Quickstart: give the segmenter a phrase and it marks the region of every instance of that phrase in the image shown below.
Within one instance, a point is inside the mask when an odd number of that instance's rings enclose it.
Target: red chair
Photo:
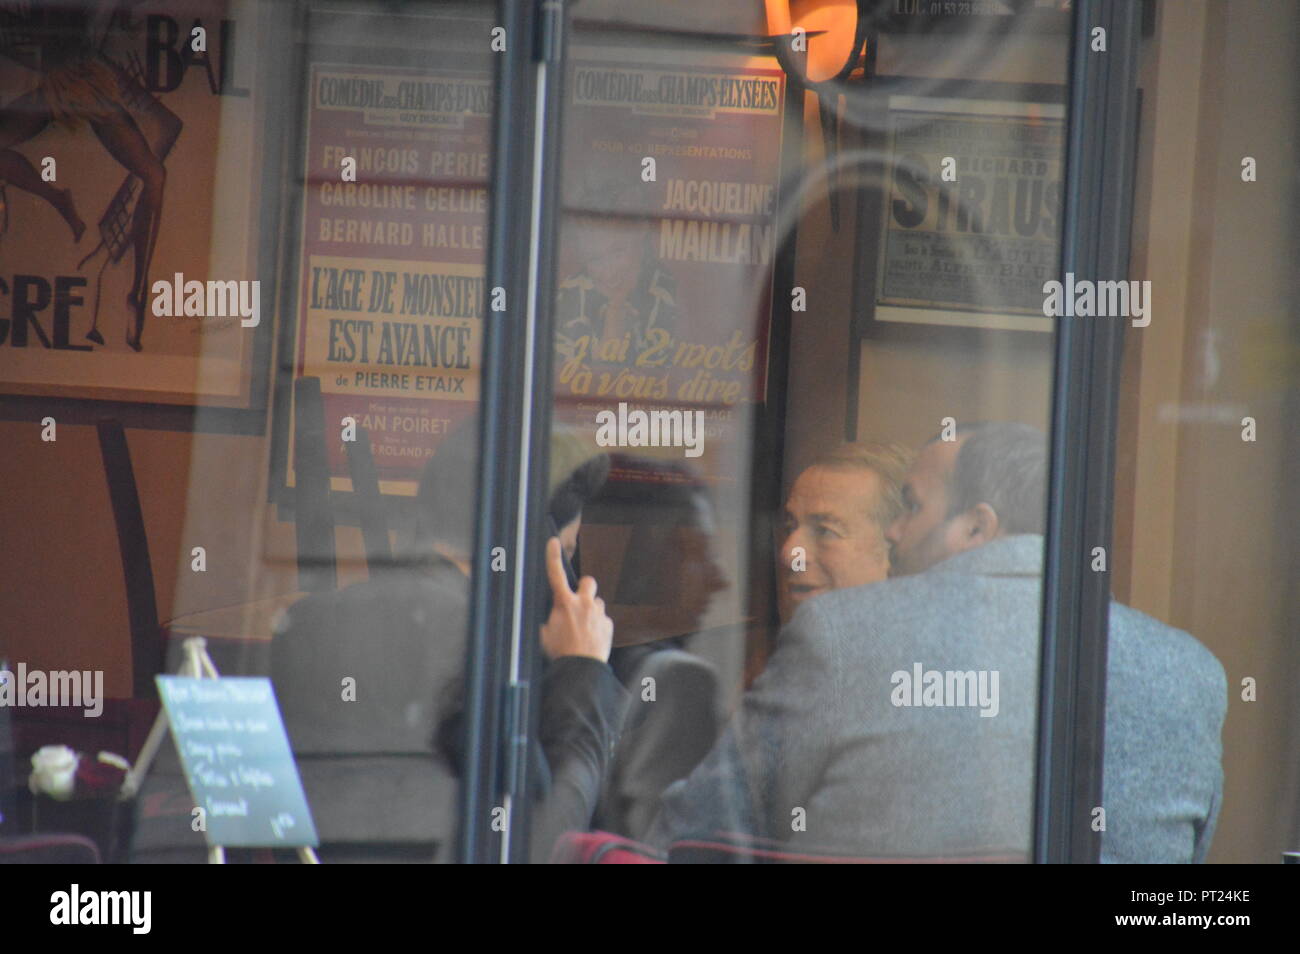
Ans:
[[[796,850],[788,843],[736,833],[721,833],[710,839],[684,839],[673,844],[668,853],[669,864],[999,864],[1028,862],[1027,856],[1010,853],[990,853],[975,855],[896,857],[858,856],[820,846],[809,846],[803,850]]]
[[[666,864],[666,857],[664,853],[650,847],[611,833],[598,832],[568,832],[560,838],[552,854],[551,862],[559,864]]]
[[[999,864],[1027,862],[1027,857],[1017,854],[989,854],[937,857],[873,857],[853,856],[817,848],[804,851],[793,851],[788,844],[739,834],[720,834],[714,839],[684,839],[673,844],[667,853],[612,833],[598,832],[569,832],[560,839],[552,855],[551,863],[570,864],[733,864],[749,863],[772,864]]]

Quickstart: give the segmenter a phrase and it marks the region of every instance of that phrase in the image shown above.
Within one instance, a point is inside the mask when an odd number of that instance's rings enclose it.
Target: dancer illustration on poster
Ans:
[[[27,158],[12,148],[36,137],[53,124],[73,132],[87,124],[108,153],[129,173],[98,223],[102,242],[81,264],[105,247],[109,253],[102,267],[118,262],[129,246],[133,251],[133,277],[127,300],[130,316],[125,343],[140,352],[149,283],[148,276],[160,228],[166,174],[164,160],[184,124],[132,75],[100,51],[117,14],[131,3],[86,2],[77,4],[7,3],[0,6],[0,53],[40,74],[36,87],[0,107],[0,184],[9,183],[46,201],[60,214],[79,242],[85,226],[76,209],[71,190],[60,189],[44,181]],[[105,343],[97,328],[98,294],[93,323],[86,337],[97,344]]]
[[[661,329],[674,334],[679,318],[676,281],[661,263],[654,249],[654,220],[645,218],[575,215],[571,236],[578,249],[578,271],[563,276],[557,288],[557,354],[572,357],[580,338],[587,336],[590,346],[627,339],[627,356],[633,358],[648,347],[652,330]]]

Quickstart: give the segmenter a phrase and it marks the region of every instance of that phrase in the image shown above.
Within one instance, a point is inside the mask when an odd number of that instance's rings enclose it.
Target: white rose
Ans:
[[[31,758],[33,770],[29,778],[29,788],[33,794],[46,794],[58,800],[67,800],[72,796],[79,756],[68,746],[43,746]]]

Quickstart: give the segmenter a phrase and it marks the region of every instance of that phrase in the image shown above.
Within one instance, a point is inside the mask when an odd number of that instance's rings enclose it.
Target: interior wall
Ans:
[[[1171,608],[1171,549],[1151,547],[1151,541],[1171,541],[1175,526],[1174,495],[1166,491],[1177,453],[1179,429],[1161,418],[1161,407],[1178,402],[1188,324],[1184,319],[1190,305],[1187,266],[1191,259],[1195,206],[1187,197],[1196,194],[1198,163],[1185,161],[1195,150],[1202,123],[1201,77],[1205,68],[1205,0],[1190,0],[1184,3],[1158,5],[1156,34],[1139,63],[1139,80],[1143,95],[1138,152],[1131,259],[1134,274],[1150,278],[1158,292],[1161,318],[1142,329],[1128,329],[1126,335],[1117,455],[1114,584],[1116,598],[1167,621]],[[1133,559],[1140,539],[1145,558]]]
[[[1188,110],[1199,104],[1192,189],[1179,197],[1192,214],[1185,258],[1166,271],[1150,271],[1155,295],[1168,288],[1174,301],[1185,301],[1181,358],[1144,339],[1145,369],[1166,353],[1181,368],[1176,391],[1153,388],[1141,403],[1150,424],[1139,433],[1138,457],[1163,452],[1135,500],[1135,512],[1172,507],[1172,532],[1146,525],[1134,538],[1134,572],[1156,577],[1149,586],[1134,585],[1134,603],[1144,610],[1147,594],[1168,595],[1168,622],[1191,632],[1215,653],[1227,672],[1229,709],[1223,735],[1225,780],[1224,800],[1210,861],[1277,863],[1279,851],[1295,848],[1298,797],[1293,761],[1300,741],[1293,687],[1297,672],[1295,575],[1298,525],[1293,491],[1298,468],[1293,421],[1297,388],[1294,252],[1296,192],[1293,170],[1300,105],[1293,73],[1300,47],[1292,6],[1214,1],[1204,5],[1202,75],[1182,88]],[[1173,29],[1189,12],[1182,5],[1162,5],[1162,35],[1184,36]],[[1242,182],[1242,156],[1253,156],[1260,166],[1257,182]],[[1242,417],[1256,419],[1257,440],[1242,441]],[[1242,698],[1246,677],[1257,681],[1256,701]]]
[[[1296,398],[1295,314],[1278,303],[1295,301],[1293,263],[1285,250],[1294,247],[1294,180],[1279,179],[1295,150],[1297,97],[1293,73],[1298,47],[1293,11],[1280,4],[1160,3],[1155,44],[1142,64],[1144,112],[1135,207],[1133,275],[1151,280],[1156,309],[1150,326],[1128,336],[1120,410],[1114,574],[1116,598],[1195,635],[1221,661],[1227,674],[1229,707],[1223,735],[1224,799],[1209,861],[1270,862],[1297,837],[1297,773],[1293,754],[1300,739],[1290,688],[1297,676],[1295,629],[1296,514],[1291,492],[1298,468],[1294,443],[1285,438]],[[1253,184],[1241,180],[1241,159],[1249,154],[1270,171]],[[1255,417],[1259,437],[1252,443],[1241,440],[1241,418]],[[1242,699],[1242,679],[1257,680],[1257,702]]]
[[[108,698],[131,697],[131,645],[121,559],[95,427],[58,423],[56,442],[41,442],[39,422],[0,422],[0,444],[10,451],[0,461],[0,525],[5,528],[0,558],[0,652],[35,669],[102,669]],[[266,500],[268,437],[131,429],[126,432],[148,540],[159,618],[163,621],[295,590],[294,524],[280,521]],[[360,533],[355,526],[336,529],[340,585],[365,578]],[[206,548],[206,572],[191,569],[193,546]]]
[[[807,311],[792,314],[788,366],[783,493],[805,463],[825,448],[844,439],[850,351],[844,345],[850,338],[853,287],[852,276],[853,246],[856,229],[856,205],[850,191],[841,189],[838,196],[840,222],[838,232],[832,228],[828,187],[821,174],[826,167],[826,153],[821,130],[817,97],[806,93],[804,103],[804,165],[803,200],[798,213],[794,285],[806,289]]]
[[[861,346],[863,387],[859,396],[859,440],[895,440],[916,449],[938,433],[946,416],[961,422],[992,420],[1020,421],[1047,430],[1050,411],[1052,360],[1048,343],[1006,341],[975,349],[959,340],[946,341],[938,337],[927,343],[908,341],[864,341]]]
[[[4,526],[4,544],[0,548],[0,649],[14,665],[23,661],[31,668],[104,670],[106,695],[119,698],[131,696],[130,643],[120,555],[95,427],[56,423],[56,441],[42,442],[39,422],[0,422],[0,442],[7,452],[0,461],[0,526]],[[136,476],[142,500],[160,607],[170,605],[176,578],[173,556],[185,512],[184,479],[174,479],[188,470],[188,434],[130,431],[126,440],[136,460]],[[180,463],[172,469],[152,463],[169,458]]]

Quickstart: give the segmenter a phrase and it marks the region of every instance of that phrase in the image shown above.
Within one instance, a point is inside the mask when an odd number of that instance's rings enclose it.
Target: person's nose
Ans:
[[[904,515],[901,515],[892,521],[886,529],[884,535],[887,542],[891,544],[896,544],[900,541],[902,526],[904,519]]]

